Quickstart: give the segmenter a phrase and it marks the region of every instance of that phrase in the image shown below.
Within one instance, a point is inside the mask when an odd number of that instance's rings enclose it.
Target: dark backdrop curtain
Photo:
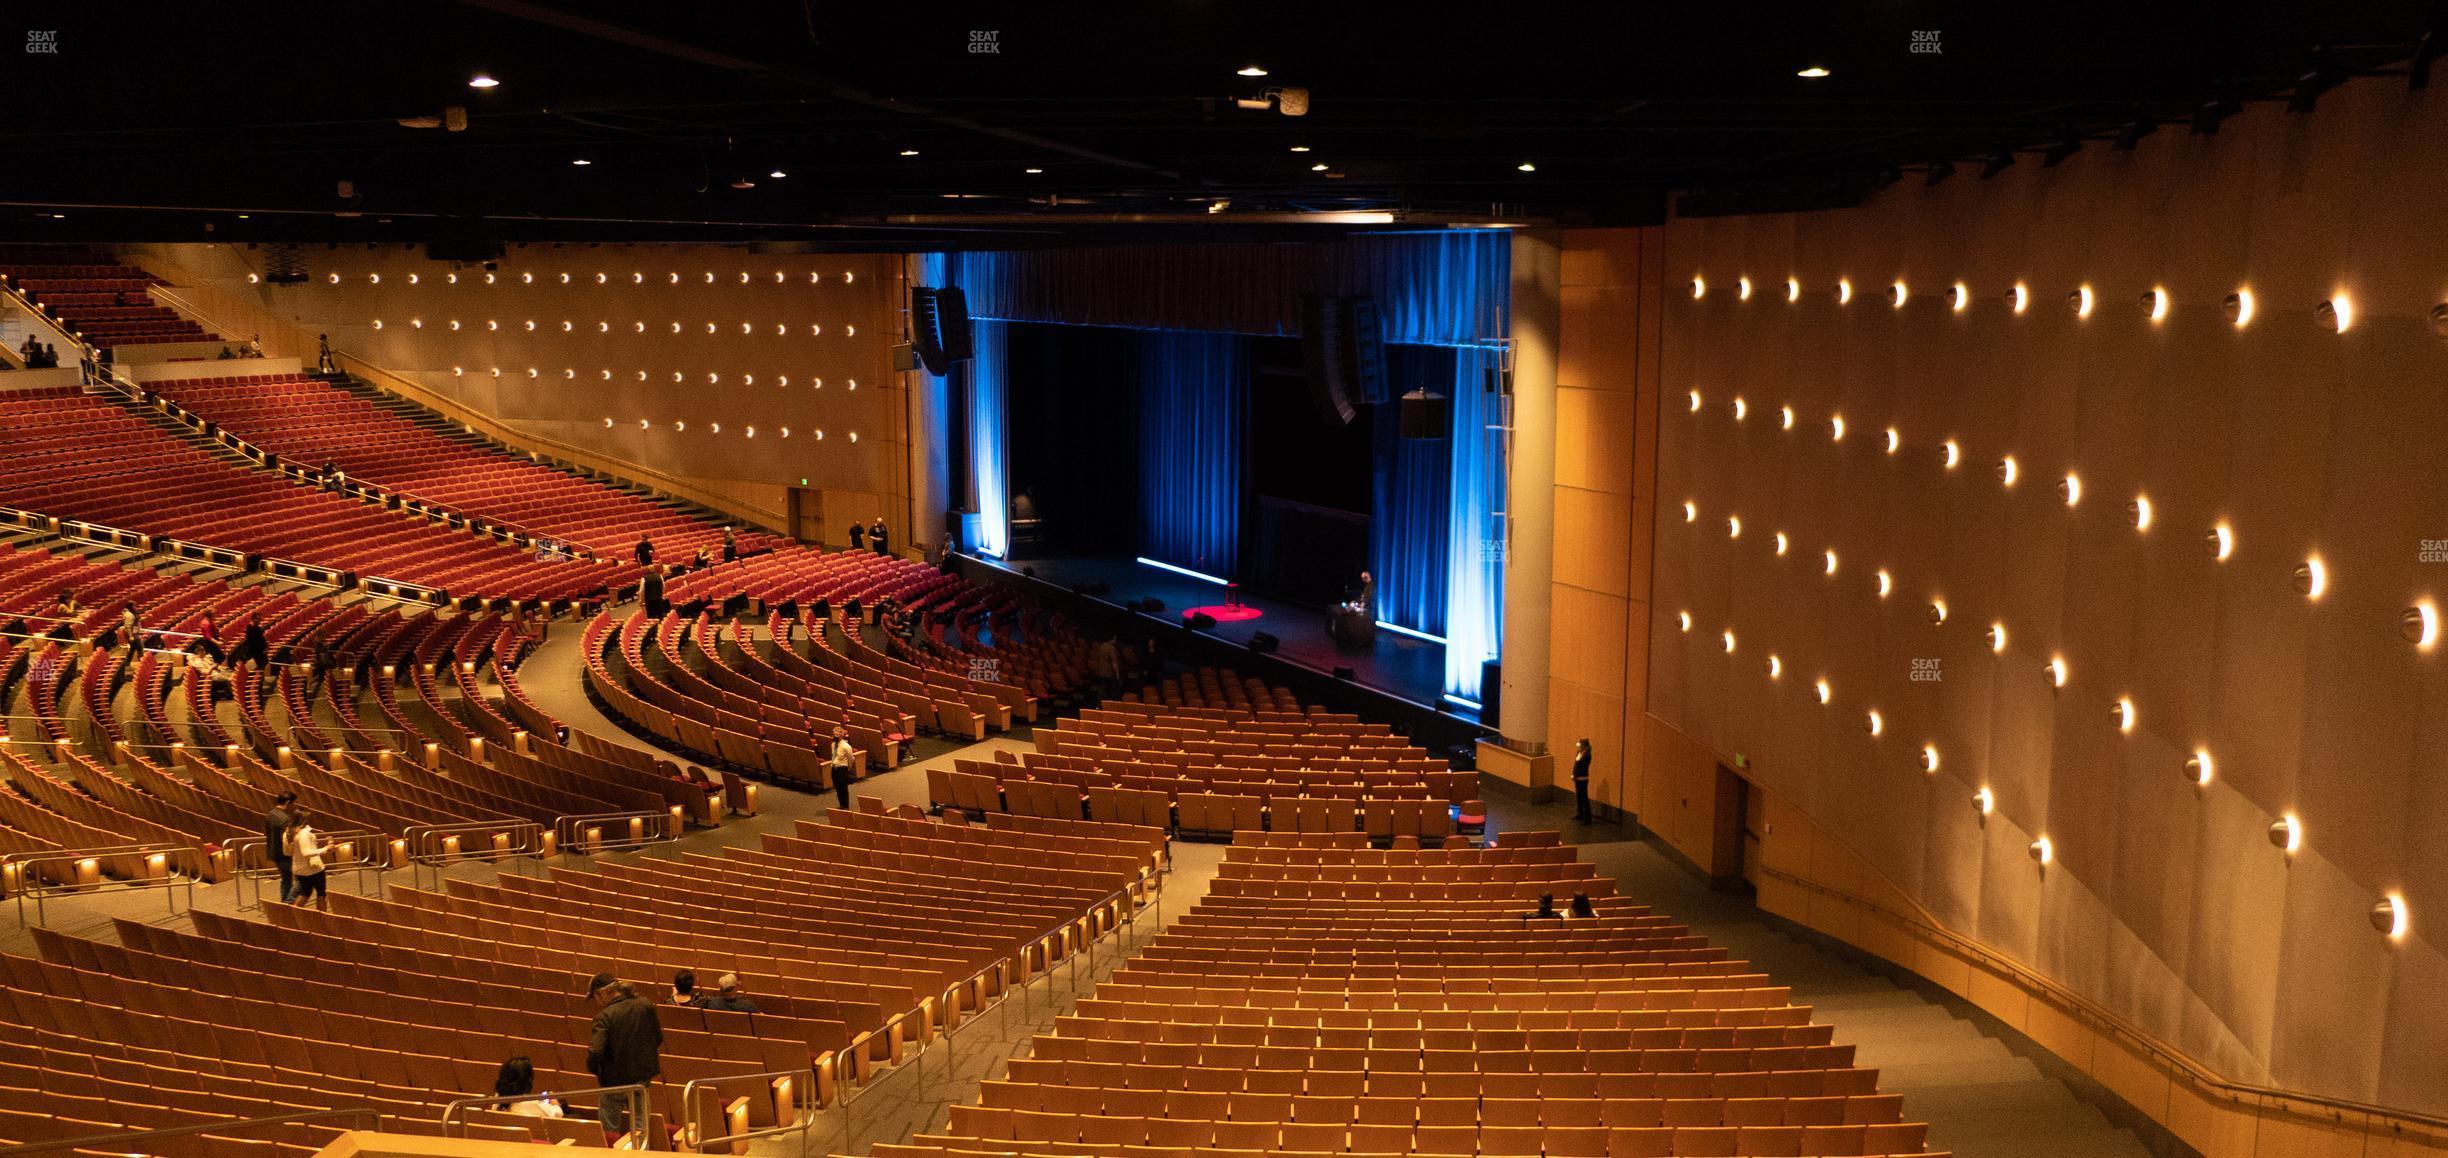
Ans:
[[[1508,335],[1511,233],[1503,230],[1464,230],[1358,236],[1323,242],[1227,243],[945,254],[945,276],[964,289],[972,317],[1147,329],[1220,331],[1268,336],[1299,336],[1304,294],[1366,295],[1377,299],[1388,343],[1448,345],[1501,340]]]
[[[1373,417],[1373,500],[1369,567],[1376,581],[1376,619],[1440,638],[1445,634],[1448,550],[1450,546],[1450,431],[1429,439],[1401,438],[1398,404],[1386,404]],[[1394,382],[1407,389],[1423,386],[1440,395],[1453,388],[1453,352],[1425,347],[1388,347],[1388,363]]]
[[[1045,551],[1127,556],[1139,550],[1138,392],[1130,386],[1139,358],[1135,332],[1070,326],[997,325],[1009,335],[998,347],[1008,360],[1010,481],[1013,495],[1027,494],[1041,520],[1041,542]]]
[[[1243,452],[1248,373],[1246,340],[1238,335],[1179,331],[1150,331],[1137,334],[1139,395],[1140,555],[1227,579],[1238,575]]]

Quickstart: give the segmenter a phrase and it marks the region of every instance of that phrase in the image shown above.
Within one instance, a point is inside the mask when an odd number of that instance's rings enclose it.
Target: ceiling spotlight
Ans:
[[[593,162],[587,158],[582,156],[572,159],[571,164],[577,167],[584,167],[591,166]]]
[[[1789,540],[1786,534],[1780,531],[1775,533],[1773,538],[1774,554],[1781,557],[1787,553],[1789,545]]]
[[[1255,64],[1249,64],[1237,70],[1236,75],[1247,78],[1259,78],[1269,75],[1268,70]]]
[[[1970,303],[1970,293],[1965,283],[1958,281],[1950,286],[1945,293],[1945,300],[1954,312],[1962,312]]]
[[[1795,412],[1791,406],[1782,406],[1780,412],[1781,429],[1792,430],[1795,424]]]
[[[1983,179],[1993,178],[2015,164],[2015,155],[2010,149],[2001,149],[1990,156],[1984,163],[1981,173]]]
[[[1739,538],[1741,531],[1741,521],[1738,516],[1730,516],[1727,520],[1729,538]]]
[[[1703,408],[1703,398],[1699,391],[1693,390],[1688,392],[1688,407],[1690,412],[1697,413]]]
[[[1900,433],[1892,426],[1884,430],[1886,454],[1894,455],[1900,448]]]
[[[1728,629],[1721,632],[1721,639],[1724,652],[1733,653],[1736,649],[1736,635]]]
[[[2008,297],[2012,312],[2018,315],[2024,313],[2029,303],[2030,297],[2028,287],[2018,280],[2010,289]]]
[[[1957,166],[1950,160],[1943,160],[1930,164],[1925,179],[1925,186],[1934,187],[1954,175]]]
[[[1686,501],[1683,505],[1684,516],[1687,523],[1696,521],[1697,515],[1696,502]]]
[[[499,86],[499,82],[487,73],[479,72],[471,76],[467,83],[468,87],[481,90],[490,90]]]
[[[2299,851],[2303,841],[2302,824],[2293,814],[2284,814],[2268,828],[2268,837],[2271,844],[2289,854]]]
[[[1747,301],[1751,295],[1752,285],[1750,279],[1746,276],[1740,276],[1737,280],[1737,292],[1738,300]]]
[[[1888,295],[1892,307],[1900,308],[1906,304],[1909,296],[1907,285],[1903,280],[1899,279],[1890,285]]]
[[[906,148],[899,151],[899,156],[906,158],[920,156],[919,150],[912,148]]]
[[[1822,79],[1831,75],[1830,70],[1821,65],[1813,64],[1797,71],[1797,77],[1808,79]]]
[[[1537,166],[1534,162],[1525,160],[1516,165],[1517,171],[1525,173],[1537,172]]]
[[[1321,163],[1312,164],[1310,168],[1312,172],[1324,172],[1328,171],[1329,167],[1326,163]]]
[[[2068,293],[2068,300],[2078,317],[2085,318],[2089,317],[2094,307],[2094,295],[2092,289],[2087,283]]]
[[[1024,169],[1024,174],[1029,175],[1040,175],[1044,173],[1043,167],[1028,167]]]
[[[1742,397],[1736,396],[1731,403],[1734,416],[1738,422],[1743,421],[1747,415],[1747,403]]]
[[[1949,613],[1946,603],[1942,600],[1934,600],[1930,603],[1928,613],[1933,625],[1944,625]]]
[[[1296,154],[1304,154],[1311,151],[1311,147],[1304,144],[1290,146],[1289,151]]]
[[[1841,414],[1831,415],[1829,423],[1832,441],[1842,441],[1845,434],[1846,424]]]
[[[786,178],[788,174],[784,169],[776,168],[768,172],[768,178],[778,180]]]

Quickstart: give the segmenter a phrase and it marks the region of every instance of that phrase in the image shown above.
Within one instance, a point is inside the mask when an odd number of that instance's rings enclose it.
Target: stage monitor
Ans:
[[[1256,631],[1248,641],[1248,649],[1254,654],[1270,654],[1277,652],[1280,642],[1279,637],[1267,631]]]

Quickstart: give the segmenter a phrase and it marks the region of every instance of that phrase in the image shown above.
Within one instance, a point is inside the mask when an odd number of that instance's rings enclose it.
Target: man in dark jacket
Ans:
[[[292,859],[284,852],[284,838],[291,823],[291,816],[287,808],[297,799],[293,792],[283,792],[276,797],[264,820],[264,857],[278,872],[280,900],[285,903],[291,900],[295,888]]]
[[[600,1008],[592,1023],[587,1066],[602,1088],[648,1082],[659,1075],[659,1053],[663,1035],[655,1008],[630,986],[605,973],[594,975],[587,994]],[[599,1120],[607,1134],[607,1146],[628,1132],[632,1097],[624,1095],[599,1096]]]

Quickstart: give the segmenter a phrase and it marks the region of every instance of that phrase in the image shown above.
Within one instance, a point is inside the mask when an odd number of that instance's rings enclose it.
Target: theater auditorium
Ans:
[[[993,6],[269,0],[255,5],[26,7],[0,132],[0,1045],[0,1156],[514,1158],[542,1147],[871,1158],[2297,1158],[2448,1156],[2448,234],[2448,102],[2432,84],[2442,4],[1414,6],[1221,3]]]

